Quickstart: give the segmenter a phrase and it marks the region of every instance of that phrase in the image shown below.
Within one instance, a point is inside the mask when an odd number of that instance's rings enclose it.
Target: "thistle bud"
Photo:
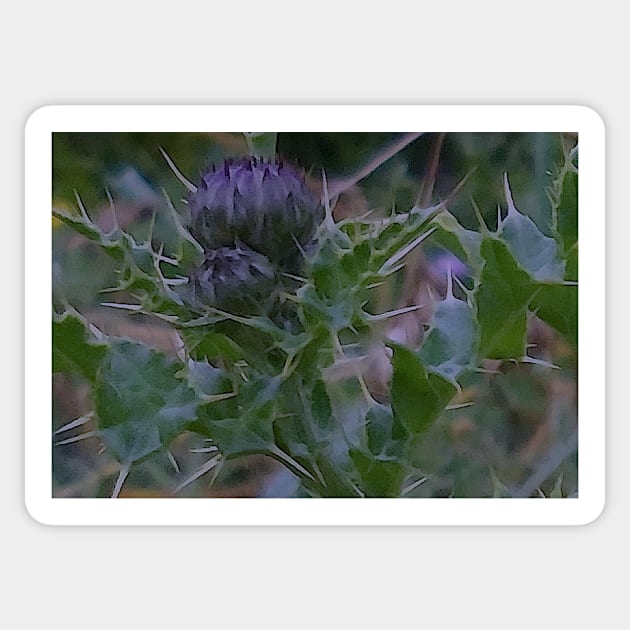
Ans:
[[[185,298],[193,306],[207,305],[238,314],[263,311],[265,304],[273,299],[276,278],[273,266],[267,257],[241,244],[231,247],[222,247],[206,252],[204,262],[192,273]]]
[[[214,168],[203,176],[194,193],[188,199],[191,217],[190,231],[197,241],[207,250],[233,246],[237,241],[277,262],[287,260],[299,253],[300,246],[305,247],[313,237],[316,227],[323,219],[324,214],[322,206],[315,200],[307,187],[303,176],[290,165],[281,163],[270,163],[254,158],[247,158],[237,161],[226,161],[222,168]]]

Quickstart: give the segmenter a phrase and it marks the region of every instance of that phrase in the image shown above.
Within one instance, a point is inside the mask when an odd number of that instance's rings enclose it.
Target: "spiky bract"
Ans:
[[[251,157],[235,161],[227,160],[221,169],[214,167],[201,178],[196,192],[191,194],[188,200],[192,220],[190,231],[197,241],[207,250],[233,246],[235,242],[240,242],[276,262],[291,260],[298,256],[300,247],[306,247],[324,215],[322,206],[316,201],[306,185],[304,176],[291,166],[280,162],[266,162]]]

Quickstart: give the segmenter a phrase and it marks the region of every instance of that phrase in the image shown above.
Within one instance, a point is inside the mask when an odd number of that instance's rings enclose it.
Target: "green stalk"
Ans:
[[[243,132],[247,142],[250,155],[263,158],[263,159],[274,160],[276,156],[277,132]]]

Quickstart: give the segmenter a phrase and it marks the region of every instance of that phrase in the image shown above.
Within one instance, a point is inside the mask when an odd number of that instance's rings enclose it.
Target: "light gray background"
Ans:
[[[15,2],[5,9],[0,49],[2,64],[2,277],[3,389],[5,399],[1,475],[4,485],[1,549],[4,603],[0,609],[0,623],[6,627],[121,628],[225,627],[230,628],[403,627],[570,628],[622,627],[627,620],[628,504],[628,410],[624,404],[627,268],[622,255],[628,229],[628,24],[624,10],[606,2],[449,2],[417,3],[388,1],[377,15],[364,3],[349,11],[339,2],[176,2],[166,6],[145,2]],[[240,529],[183,528],[50,528],[32,522],[23,505],[23,308],[23,126],[29,113],[43,104],[105,104],[356,103],[397,104],[583,104],[597,109],[607,125],[608,185],[608,406],[607,429],[608,465],[607,508],[594,524],[577,528]],[[593,229],[604,229],[602,217],[593,216]]]

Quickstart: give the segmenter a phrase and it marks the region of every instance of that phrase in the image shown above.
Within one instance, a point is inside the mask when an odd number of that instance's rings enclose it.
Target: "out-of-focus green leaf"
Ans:
[[[480,356],[495,359],[519,358],[525,355],[526,339],[527,311],[536,291],[536,286],[531,280],[528,274],[520,268],[505,243],[495,238],[485,238],[481,246],[481,253],[485,263],[476,295],[478,320],[481,331],[479,350]]]
[[[59,315],[53,314],[52,330],[53,348],[53,373],[62,372],[79,373],[90,381],[94,381],[101,363],[107,351],[107,345],[93,340],[89,332],[87,322],[78,312],[71,310]]]
[[[190,329],[184,332],[185,339],[188,344],[188,348],[192,355],[198,359],[204,358],[209,359],[221,358],[233,362],[243,359],[245,355],[245,351],[229,337],[220,333],[212,332],[198,331],[194,329]]]
[[[317,427],[323,431],[331,431],[334,425],[334,421],[330,398],[326,389],[325,383],[320,379],[314,385],[311,397],[311,411],[313,419]]]
[[[379,459],[368,453],[355,449],[350,449],[350,456],[361,478],[360,485],[366,497],[399,497],[402,484],[407,474],[407,468],[400,461],[386,460]]]
[[[212,413],[214,405],[222,406],[222,402],[209,405],[201,421],[195,425],[195,429],[214,439],[225,457],[233,457],[253,453],[268,452],[274,448],[273,422],[276,416],[275,404],[281,381],[277,378],[259,377],[242,385],[236,398],[230,400],[230,406],[234,406],[235,418],[217,417]]]
[[[450,287],[447,296],[436,304],[429,331],[419,351],[419,355],[426,365],[449,380],[454,381],[463,371],[474,363],[476,354],[477,337],[478,333],[473,311],[467,302],[454,297]]]
[[[554,231],[559,240],[562,244],[565,254],[573,248],[578,239],[578,178],[577,155],[577,145],[573,149],[565,152],[564,161],[560,168],[558,173],[551,186],[546,190],[551,204],[552,220]]]
[[[548,498],[565,498],[562,492],[563,476],[564,475],[560,475],[556,480],[553,488]]]
[[[578,321],[578,285],[545,285],[540,288],[533,301],[532,307],[540,318],[560,333],[573,347],[577,349]],[[577,281],[577,263],[578,255],[576,246],[571,251],[567,260],[567,277]]]
[[[232,383],[226,375],[224,370],[211,365],[206,361],[190,361],[188,367],[188,372],[189,382],[195,391],[198,397],[202,398],[226,394],[232,391]]]
[[[445,247],[459,258],[466,262],[476,273],[481,269],[482,261],[480,254],[480,246],[482,238],[478,232],[464,228],[452,214],[445,210],[438,215],[433,221],[433,224],[438,227],[435,233],[431,236],[431,240],[436,242]]]
[[[519,212],[515,206],[506,175],[505,180],[505,193],[508,205],[508,215],[502,222],[500,232],[502,240],[506,242],[514,258],[525,271],[537,282],[560,282],[564,279],[565,263],[559,257],[558,245],[553,238],[545,236],[529,217]]]
[[[578,239],[578,176],[577,172],[568,172],[565,177],[557,210],[558,224],[558,230],[562,238],[565,250],[567,251],[574,246]]]
[[[103,437],[110,450],[122,464],[129,464],[140,459],[161,448],[166,448],[171,440],[195,421],[199,402],[194,392],[185,380],[178,379],[176,375],[182,365],[158,351],[136,342],[115,340],[110,346],[99,373],[94,392],[95,409]]]
[[[410,433],[415,434],[425,431],[439,416],[456,392],[456,387],[441,375],[427,370],[421,359],[409,349],[395,344],[390,344],[394,352],[392,361],[393,371],[391,394],[392,406],[395,416],[400,420]]]

